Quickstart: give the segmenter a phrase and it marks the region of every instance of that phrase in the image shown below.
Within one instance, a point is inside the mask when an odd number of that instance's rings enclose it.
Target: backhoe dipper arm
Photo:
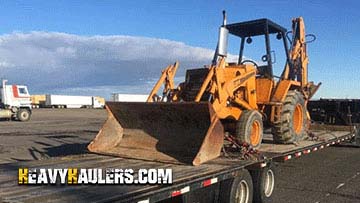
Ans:
[[[291,68],[289,73],[290,75],[289,79],[295,79],[301,83],[302,88],[306,87],[308,83],[308,60],[305,35],[305,29],[304,22],[302,17],[298,17],[300,18],[294,18],[292,21],[292,38],[290,50],[290,58],[292,65],[290,66]]]
[[[293,35],[292,40],[290,52],[291,67],[289,75],[291,79],[295,79],[301,83],[302,90],[303,90],[308,100],[315,94],[319,87],[320,87],[321,83],[316,85],[312,82],[308,82],[308,61],[309,63],[307,52],[307,45],[306,38],[304,21],[302,17],[292,19],[292,31]],[[315,36],[313,35],[309,35],[314,37],[312,41],[315,40]]]

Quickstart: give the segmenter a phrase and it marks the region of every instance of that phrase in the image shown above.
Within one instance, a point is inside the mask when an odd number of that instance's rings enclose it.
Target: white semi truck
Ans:
[[[8,80],[1,80],[0,93],[0,119],[10,119],[22,121],[27,121],[30,119],[31,115],[31,103],[30,96],[28,91],[27,86],[21,85],[10,85],[6,84]]]

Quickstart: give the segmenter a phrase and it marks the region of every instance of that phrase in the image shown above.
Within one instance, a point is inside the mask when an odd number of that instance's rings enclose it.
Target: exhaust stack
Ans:
[[[213,60],[213,65],[216,65],[218,61],[219,57],[226,57],[227,55],[228,37],[229,31],[226,27],[227,19],[225,9],[223,12],[223,21],[222,25],[219,29],[219,34],[217,47],[215,53]]]

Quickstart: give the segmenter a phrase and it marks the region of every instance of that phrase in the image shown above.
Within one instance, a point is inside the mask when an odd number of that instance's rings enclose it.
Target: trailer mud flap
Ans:
[[[224,129],[211,104],[206,102],[166,103],[119,102],[107,102],[106,107],[109,117],[93,141],[88,145],[88,149],[92,152],[123,157],[164,162],[179,163],[191,163],[194,165],[198,165],[219,156],[223,145],[224,133]]]

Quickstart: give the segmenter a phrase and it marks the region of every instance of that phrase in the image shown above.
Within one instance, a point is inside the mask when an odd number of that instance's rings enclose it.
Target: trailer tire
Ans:
[[[272,195],[274,191],[275,187],[275,171],[274,166],[270,165],[266,167],[258,170],[254,170],[250,171],[252,177],[254,189],[254,194],[253,201],[259,203],[263,203],[272,202]]]
[[[18,120],[23,122],[28,121],[30,120],[31,114],[30,110],[25,108],[20,108],[22,109],[19,109],[16,116]]]
[[[241,143],[246,143],[250,145],[253,149],[257,149],[260,147],[263,137],[263,122],[261,114],[258,111],[254,110],[245,110],[241,115],[239,121],[237,122],[236,129],[236,136],[237,140]]]
[[[306,135],[307,118],[305,102],[303,95],[299,92],[295,90],[291,90],[293,91],[289,91],[284,101],[281,114],[280,121],[274,124],[272,128],[272,132],[274,140],[277,143],[291,144],[302,139]]]
[[[249,203],[253,202],[253,186],[252,179],[250,173],[246,170],[242,170],[237,176],[232,179],[227,180],[223,182],[221,186],[220,197],[220,202],[225,203]]]

